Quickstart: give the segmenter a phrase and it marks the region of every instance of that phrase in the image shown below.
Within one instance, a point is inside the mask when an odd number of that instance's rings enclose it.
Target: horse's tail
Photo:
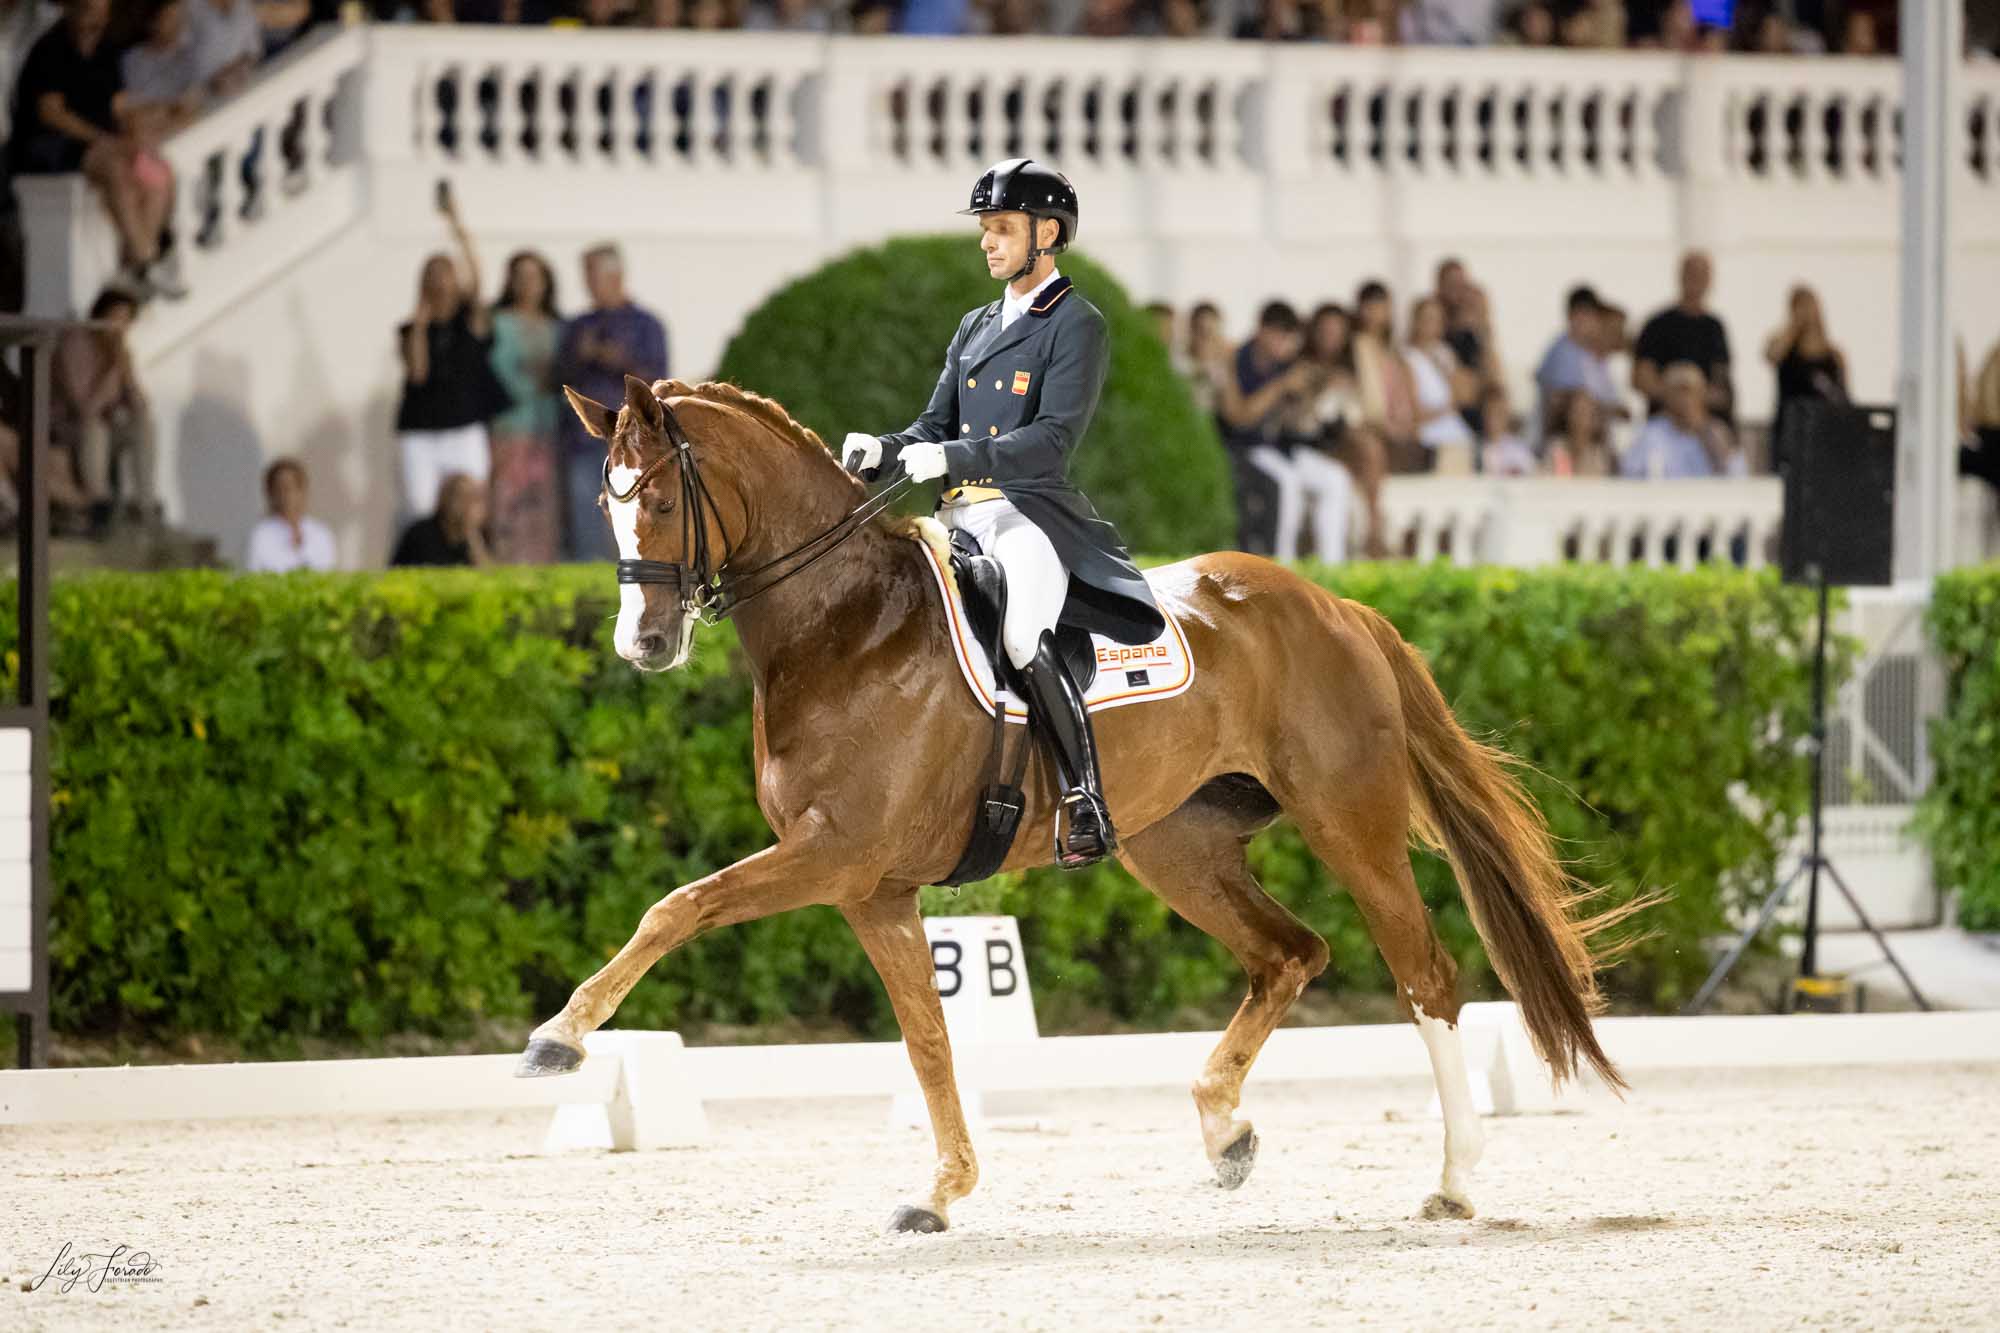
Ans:
[[[1510,769],[1520,762],[1498,748],[1475,741],[1460,726],[1421,656],[1383,616],[1359,607],[1386,657],[1398,684],[1414,788],[1413,831],[1422,843],[1444,854],[1455,871],[1472,920],[1498,976],[1519,1005],[1535,1047],[1559,1080],[1573,1076],[1581,1058],[1615,1089],[1626,1084],[1597,1041],[1590,1018],[1603,1008],[1595,970],[1617,947],[1592,947],[1603,931],[1644,904],[1631,903],[1580,921],[1572,913],[1590,895],[1587,887],[1571,875],[1559,860],[1544,816]]]

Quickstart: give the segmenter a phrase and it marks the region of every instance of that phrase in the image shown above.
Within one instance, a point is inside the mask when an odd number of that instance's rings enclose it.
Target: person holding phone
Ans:
[[[487,422],[514,405],[490,365],[491,314],[480,299],[477,256],[445,183],[440,182],[437,202],[457,244],[457,258],[441,251],[428,257],[421,272],[416,307],[410,319],[398,327],[398,345],[406,374],[396,422],[407,513],[426,515],[436,508],[440,483],[448,475],[463,473],[485,483],[491,468]]]

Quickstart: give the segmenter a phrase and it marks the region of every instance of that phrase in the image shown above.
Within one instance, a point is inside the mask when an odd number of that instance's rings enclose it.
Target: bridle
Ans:
[[[677,460],[680,464],[683,553],[692,553],[692,563],[620,558],[615,568],[618,584],[671,586],[683,615],[696,614],[708,625],[728,619],[739,607],[806,570],[835,549],[896,501],[913,485],[907,474],[868,498],[836,523],[793,549],[753,569],[725,574],[734,548],[720,510],[699,470],[692,443],[669,404],[659,399],[669,448],[644,468],[623,491],[613,488],[609,453],[603,467],[603,493],[613,502],[624,503],[636,499],[666,463]],[[721,537],[722,557],[712,565],[706,518],[712,514]],[[811,552],[804,562],[751,589],[743,590],[751,580]]]

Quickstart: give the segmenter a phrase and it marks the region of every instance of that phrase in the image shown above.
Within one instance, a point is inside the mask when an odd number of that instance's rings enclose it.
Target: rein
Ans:
[[[669,458],[680,461],[683,520],[683,552],[692,552],[693,564],[622,558],[615,567],[619,584],[673,586],[683,613],[694,612],[708,625],[727,619],[743,605],[813,567],[901,497],[915,483],[906,475],[869,497],[836,523],[789,551],[753,569],[725,575],[732,552],[730,536],[692,452],[692,443],[669,405],[662,400],[665,430],[671,448],[641,471],[623,492],[612,487],[609,455],[603,466],[603,490],[612,501],[623,503],[635,499]],[[713,514],[724,547],[721,561],[711,567],[705,514]],[[741,590],[751,579],[805,555],[804,561],[757,587]]]

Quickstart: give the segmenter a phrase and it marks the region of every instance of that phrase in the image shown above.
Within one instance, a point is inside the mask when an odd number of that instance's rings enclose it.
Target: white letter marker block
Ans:
[[[1039,1036],[1016,918],[999,916],[927,917],[924,923],[953,1053],[962,1104],[969,1120],[983,1119],[986,1101],[978,1084],[981,1047],[1035,1041]],[[907,1091],[895,1096],[889,1117],[892,1128],[929,1128],[929,1114],[920,1091]]]
[[[584,1148],[624,1151],[698,1145],[707,1139],[707,1125],[703,1103],[692,1083],[683,1044],[678,1032],[598,1031],[584,1037],[589,1059],[615,1061],[620,1068],[616,1088],[609,1103],[566,1104],[556,1107],[543,1146],[545,1154]]]

